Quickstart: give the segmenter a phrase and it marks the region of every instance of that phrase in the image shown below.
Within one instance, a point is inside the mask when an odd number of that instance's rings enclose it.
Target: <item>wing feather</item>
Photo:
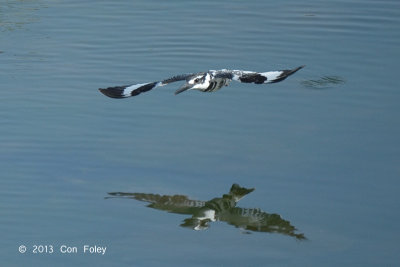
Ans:
[[[193,75],[194,74],[183,74],[181,75],[174,76],[160,82],[160,81],[146,83],[134,84],[122,86],[117,86],[105,88],[100,88],[99,91],[105,95],[112,98],[124,98],[138,95],[144,92],[146,92],[158,87],[166,85],[170,83],[184,80]]]
[[[99,91],[105,95],[112,98],[124,98],[138,95],[138,94],[149,91],[158,86],[162,86],[163,85],[159,82],[153,82],[149,83],[145,83],[122,86],[118,86],[105,88],[100,88]]]
[[[188,78],[193,76],[195,74],[191,73],[187,73],[189,74],[183,74],[174,76],[169,78],[162,81],[163,86],[164,85],[175,82],[180,81],[186,80]]]
[[[270,83],[274,83],[282,81],[288,77],[304,67],[304,65],[294,69],[288,70],[284,70],[264,72],[243,71],[239,70],[232,70],[233,78],[231,79],[244,83],[253,83],[257,84]]]

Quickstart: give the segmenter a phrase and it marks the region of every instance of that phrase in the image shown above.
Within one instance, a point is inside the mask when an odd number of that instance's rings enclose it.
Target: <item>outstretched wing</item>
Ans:
[[[149,91],[157,87],[163,86],[173,82],[182,81],[193,75],[194,74],[183,74],[181,75],[173,76],[173,77],[160,81],[145,83],[136,84],[121,86],[117,86],[105,88],[100,88],[99,91],[105,95],[112,98],[124,98],[138,95],[138,94]]]
[[[230,71],[232,75],[232,79],[243,83],[253,83],[257,84],[274,83],[279,82],[285,79],[289,76],[293,74],[304,67],[304,65],[291,70],[284,70],[264,72],[256,72],[248,71],[234,70]]]
[[[105,95],[112,98],[124,98],[132,96],[135,96],[139,94],[150,90],[158,86],[162,86],[160,82],[150,82],[152,83],[132,84],[134,85],[119,86],[104,88],[105,89],[101,88],[98,90]]]

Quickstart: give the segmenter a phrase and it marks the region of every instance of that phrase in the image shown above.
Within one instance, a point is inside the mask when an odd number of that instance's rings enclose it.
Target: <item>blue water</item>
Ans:
[[[395,0],[309,1],[206,1],[191,3],[184,1],[33,1],[0,0],[0,229],[2,234],[0,257],[4,266],[206,266],[399,266],[400,260],[398,251],[400,210],[400,104],[398,75],[400,52],[400,2]],[[301,241],[286,234],[247,230],[222,221],[210,222],[208,229],[196,231],[179,226],[190,216],[146,207],[146,203],[128,198],[109,198],[111,192],[158,194],[167,196],[182,195],[193,200],[207,201],[227,194],[233,182],[255,190],[237,203],[239,209],[257,209],[268,214],[277,214],[307,238]],[[117,100],[105,97],[96,90],[101,87],[156,81],[178,74],[224,68],[263,71],[293,68],[305,64],[305,68],[281,83],[261,85],[235,83],[214,93],[188,92],[175,96],[174,92],[181,84],[172,84],[129,99]],[[84,245],[107,247],[105,255],[83,253]],[[61,245],[77,248],[77,253],[61,253]],[[34,246],[47,246],[47,252],[33,253]],[[28,248],[24,254],[17,251],[22,244]]]

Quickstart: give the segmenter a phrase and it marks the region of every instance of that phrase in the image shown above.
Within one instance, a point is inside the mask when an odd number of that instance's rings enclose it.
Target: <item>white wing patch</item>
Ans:
[[[142,83],[140,84],[136,84],[129,86],[124,89],[122,93],[123,97],[127,97],[131,96],[131,93],[135,90],[142,86],[146,85],[148,83]]]
[[[261,75],[267,78],[268,79],[264,82],[267,83],[271,82],[277,79],[283,74],[283,71],[269,71],[271,72],[266,72],[258,73]]]

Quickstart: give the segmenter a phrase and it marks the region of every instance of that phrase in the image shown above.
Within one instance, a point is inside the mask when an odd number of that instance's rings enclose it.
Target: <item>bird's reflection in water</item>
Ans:
[[[197,230],[206,230],[209,226],[210,222],[222,221],[239,228],[250,231],[259,232],[278,233],[294,237],[299,240],[306,239],[303,233],[297,233],[297,229],[288,221],[281,218],[280,214],[273,214],[267,213],[259,209],[253,208],[254,209],[236,207],[238,201],[246,195],[254,191],[254,187],[249,189],[242,187],[237,184],[233,184],[228,194],[225,194],[221,197],[212,199],[208,201],[202,201],[192,200],[183,195],[172,195],[174,196],[143,193],[133,193],[113,192],[108,194],[112,196],[106,198],[129,198],[150,203],[148,207],[173,213],[191,215],[191,217],[184,220],[181,226]]]

